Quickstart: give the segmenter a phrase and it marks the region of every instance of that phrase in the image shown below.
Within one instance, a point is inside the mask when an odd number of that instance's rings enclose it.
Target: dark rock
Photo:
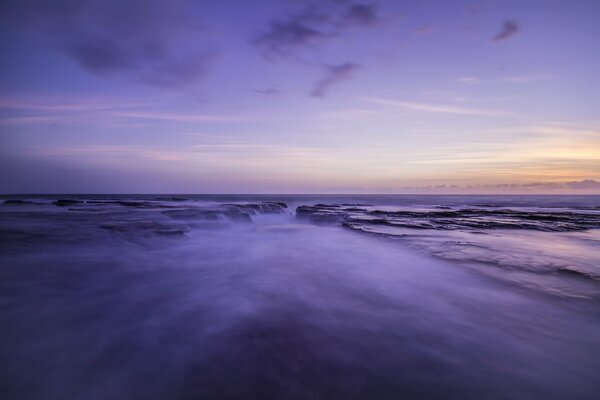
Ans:
[[[176,197],[158,197],[154,199],[158,201],[167,201],[182,202],[187,200],[186,198]]]
[[[92,204],[115,205],[120,205],[124,207],[141,208],[172,208],[173,206],[157,203],[146,201],[119,200],[89,200],[85,203]]]
[[[296,211],[296,217],[316,223],[340,223],[351,222],[351,226],[364,225],[385,225],[397,227],[417,229],[449,230],[514,229],[545,231],[577,231],[600,228],[600,215],[591,213],[579,213],[568,211],[559,211],[553,212],[504,209],[481,209],[477,208],[463,209],[454,209],[434,207],[430,210],[400,210],[396,211],[376,210],[367,210],[355,207],[345,208],[334,205],[317,204],[313,206],[299,206]]]
[[[9,205],[19,205],[32,204],[36,204],[33,202],[24,200],[14,199],[4,200],[4,204]]]
[[[60,199],[53,202],[53,204],[57,206],[70,206],[78,204],[83,204],[84,202],[80,200],[68,199]]]
[[[287,204],[279,202],[262,202],[260,203],[236,203],[226,204],[223,206],[233,209],[241,210],[247,213],[254,214],[280,214],[284,212],[287,207]]]
[[[117,201],[116,203],[125,207],[145,208],[152,207],[156,207],[156,205],[152,203],[147,202],[133,201]]]
[[[324,208],[316,205],[314,206],[301,206],[297,207],[296,212],[296,219],[302,219],[307,220],[312,223],[321,224],[329,224],[342,223],[345,219],[347,215],[346,213],[342,212],[342,209],[336,209],[332,210],[329,206]]]
[[[241,210],[232,209],[227,211],[224,214],[227,218],[234,222],[251,223],[252,223],[252,220],[249,214]]]
[[[100,225],[101,228],[114,233],[148,233],[160,235],[183,235],[186,228],[178,225],[171,225],[150,221],[131,221],[129,222],[124,222],[104,224]]]
[[[191,219],[195,220],[214,221],[218,220],[221,213],[211,209],[207,209],[195,208],[193,209],[183,209],[162,211],[163,214],[168,216],[173,219],[182,220]]]
[[[323,204],[317,203],[319,204],[315,204],[314,207],[325,208],[340,208],[341,206],[342,205],[334,204]]]

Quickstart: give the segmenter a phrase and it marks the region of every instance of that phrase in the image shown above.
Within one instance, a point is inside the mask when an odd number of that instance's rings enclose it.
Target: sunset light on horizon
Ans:
[[[150,1],[65,1],[4,1],[0,7],[2,74],[0,81],[0,192],[5,193],[592,193],[600,193],[599,44],[599,1],[585,1],[384,1],[369,3],[345,1]]]

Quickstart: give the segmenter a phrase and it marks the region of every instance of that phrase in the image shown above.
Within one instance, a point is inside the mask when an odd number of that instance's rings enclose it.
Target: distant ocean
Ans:
[[[29,195],[0,197],[0,398],[13,399],[374,399],[595,399],[600,390],[600,196],[454,195],[159,195]]]

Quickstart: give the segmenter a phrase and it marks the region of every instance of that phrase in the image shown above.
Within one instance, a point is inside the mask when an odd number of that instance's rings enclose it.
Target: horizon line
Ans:
[[[264,193],[259,193],[26,193],[0,194],[0,197],[44,196],[95,196],[99,195],[104,196],[116,195],[139,196],[151,196],[155,195],[160,196],[170,195],[175,196],[255,196],[291,196],[295,195],[312,196],[319,196],[323,195],[332,196],[413,196],[417,195],[422,196],[495,196],[513,196],[517,195],[522,196],[600,196],[600,192],[596,193]]]

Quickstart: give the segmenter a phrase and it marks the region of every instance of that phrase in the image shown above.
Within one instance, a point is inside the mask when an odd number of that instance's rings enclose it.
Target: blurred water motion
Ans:
[[[419,398],[428,399],[593,399],[600,391],[600,337],[598,265],[598,230],[592,227],[562,231],[487,228],[427,229],[364,223],[354,230],[344,219],[317,225],[295,215],[296,206],[326,203],[336,207],[397,212],[425,210],[502,209],[597,214],[597,198],[586,197],[563,205],[564,198],[528,199],[523,198],[425,197],[315,198],[282,196],[270,198],[104,198],[25,199],[0,206],[1,259],[0,278],[0,396],[5,399],[377,399]]]

